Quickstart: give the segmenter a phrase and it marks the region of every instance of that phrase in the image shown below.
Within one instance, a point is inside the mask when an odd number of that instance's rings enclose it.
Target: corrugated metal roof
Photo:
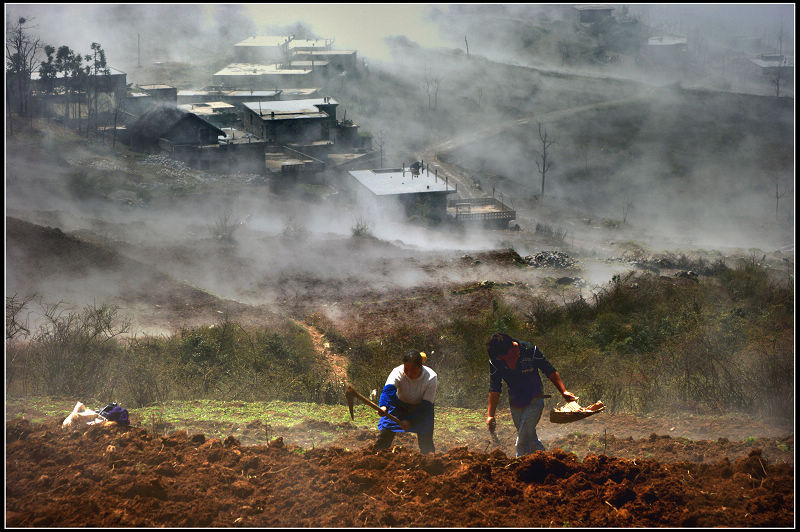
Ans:
[[[406,169],[404,174],[402,167],[393,169],[365,170],[349,171],[351,176],[377,196],[424,193],[442,192],[451,193],[455,192],[454,187],[445,184],[445,180],[436,178],[435,174],[424,171],[417,176],[413,176],[410,170]]]

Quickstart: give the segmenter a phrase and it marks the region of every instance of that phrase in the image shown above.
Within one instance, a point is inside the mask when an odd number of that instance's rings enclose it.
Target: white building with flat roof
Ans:
[[[354,184],[353,188],[359,203],[370,203],[375,206],[384,207],[392,203],[402,206],[408,216],[424,213],[426,216],[443,220],[447,214],[447,196],[457,192],[456,188],[438,176],[438,171],[425,167],[412,170],[413,167],[364,170],[352,170],[348,172]]]

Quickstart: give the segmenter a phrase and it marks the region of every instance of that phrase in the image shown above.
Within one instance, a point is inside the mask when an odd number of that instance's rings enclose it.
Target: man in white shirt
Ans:
[[[437,374],[430,368],[424,365],[425,354],[411,349],[403,357],[403,364],[393,369],[386,381],[380,397],[379,407],[400,419],[400,425],[382,415],[378,424],[380,435],[373,448],[382,449],[390,447],[396,432],[417,432],[420,451],[424,454],[436,452],[433,442],[434,403],[438,379]]]

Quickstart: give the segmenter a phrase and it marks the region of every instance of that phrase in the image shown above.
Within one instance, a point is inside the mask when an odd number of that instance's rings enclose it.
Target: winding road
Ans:
[[[621,105],[638,101],[651,96],[658,88],[649,88],[643,90],[637,95],[619,99],[578,106],[542,114],[531,114],[518,119],[510,120],[497,123],[451,138],[428,147],[416,155],[417,160],[422,160],[438,169],[441,176],[452,182],[457,184],[457,197],[464,198],[485,197],[487,193],[473,186],[473,174],[453,163],[443,161],[439,156],[444,152],[448,152],[474,142],[491,137],[511,128],[538,122],[546,123],[587,111],[612,108]]]

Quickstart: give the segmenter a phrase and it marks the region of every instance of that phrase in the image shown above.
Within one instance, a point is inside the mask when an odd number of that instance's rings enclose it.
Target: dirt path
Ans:
[[[615,100],[584,105],[542,114],[536,113],[512,120],[496,123],[444,141],[428,147],[417,157],[438,167],[440,173],[450,181],[458,184],[457,195],[462,198],[483,197],[487,195],[485,191],[475,188],[472,177],[468,172],[453,163],[443,161],[439,156],[442,152],[450,152],[465,145],[496,135],[510,128],[522,126],[537,122],[545,123],[587,111],[611,108],[637,101],[651,95],[655,89],[648,89],[638,95]]]
[[[295,322],[307,331],[311,338],[315,349],[318,355],[320,360],[331,374],[331,381],[336,384],[344,385],[347,381],[347,359],[340,354],[334,352],[331,348],[330,343],[326,340],[325,335],[311,325],[303,322]]]

